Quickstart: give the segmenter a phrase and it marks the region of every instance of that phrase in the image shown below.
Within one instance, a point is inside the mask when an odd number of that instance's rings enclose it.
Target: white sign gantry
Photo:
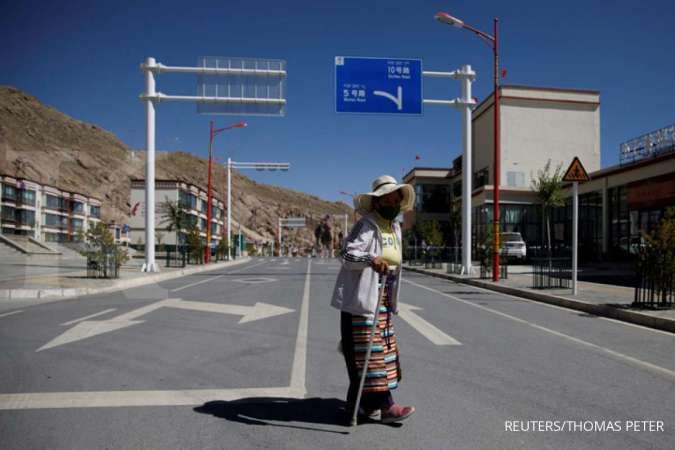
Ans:
[[[453,100],[445,100],[423,99],[423,105],[444,105],[459,109],[462,114],[462,145],[463,149],[462,182],[462,274],[471,275],[472,264],[471,260],[472,238],[471,202],[472,184],[471,142],[472,136],[471,110],[476,103],[472,96],[472,83],[476,76],[470,65],[463,65],[460,70],[449,72],[423,71],[424,76],[456,79],[461,81],[461,97]]]
[[[246,97],[242,88],[241,96],[232,96],[231,89],[226,96],[219,96],[217,91],[214,95],[191,96],[181,95],[167,95],[156,91],[155,75],[162,73],[191,73],[206,76],[241,76],[286,78],[286,70],[278,68],[270,69],[266,68],[226,67],[187,67],[167,66],[157,62],[154,57],[148,57],[145,63],[141,65],[141,69],[145,74],[145,93],[140,96],[146,105],[146,181],[145,200],[146,205],[145,226],[145,261],[141,269],[146,272],[158,272],[158,267],[155,260],[155,133],[155,103],[171,101],[194,102],[198,104],[244,105],[258,105],[262,104],[284,106],[287,101],[282,97],[283,91],[279,90],[279,98]]]

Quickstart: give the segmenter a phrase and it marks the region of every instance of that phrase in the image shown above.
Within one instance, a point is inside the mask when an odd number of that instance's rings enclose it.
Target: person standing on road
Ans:
[[[398,312],[397,303],[400,287],[402,254],[400,225],[394,220],[400,212],[411,210],[414,204],[415,194],[411,185],[398,184],[395,178],[385,175],[377,178],[372,185],[372,192],[357,195],[354,199],[355,209],[364,216],[354,225],[343,245],[341,253],[342,265],[335,284],[331,305],[341,310],[341,343],[350,382],[347,397],[347,411],[353,413],[374,319],[378,321],[374,338],[359,410],[361,417],[374,418],[380,411],[380,422],[385,423],[400,422],[415,412],[414,406],[402,406],[394,402],[391,391],[397,387],[401,377],[398,347],[390,317]],[[385,291],[380,309],[376,312],[379,282],[384,282]]]

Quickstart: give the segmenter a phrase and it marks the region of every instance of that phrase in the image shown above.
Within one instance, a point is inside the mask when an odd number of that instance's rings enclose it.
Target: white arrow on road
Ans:
[[[134,320],[144,315],[161,308],[165,307],[243,316],[238,323],[240,324],[271,317],[292,312],[292,309],[258,302],[253,306],[231,305],[192,301],[186,301],[179,299],[166,299],[131,311],[108,320],[98,321],[83,321],[58,336],[37,350],[37,352],[102,334],[145,322],[144,320]]]
[[[461,343],[438,328],[413,312],[417,310],[422,310],[422,308],[407,304],[399,303],[399,316],[435,345],[462,345]]]
[[[186,309],[191,310],[244,316],[237,322],[240,324],[276,316],[293,312],[293,310],[284,307],[258,302],[253,306],[246,306],[193,301],[188,301],[177,299],[171,299],[172,301],[164,306],[182,309]]]

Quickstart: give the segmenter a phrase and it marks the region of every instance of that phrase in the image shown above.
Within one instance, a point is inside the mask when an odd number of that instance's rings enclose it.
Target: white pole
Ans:
[[[227,218],[227,228],[228,256],[228,260],[231,260],[232,256],[232,252],[231,248],[232,246],[231,231],[231,158],[228,157],[227,164],[227,175],[228,185],[227,192],[228,190],[227,199],[227,211],[228,209]]]
[[[152,98],[155,94],[155,82],[153,70],[156,64],[155,59],[151,57],[148,57],[144,68],[146,77],[146,163],[145,216],[145,262],[142,268],[143,272],[157,272],[158,270],[155,261],[155,155],[155,112],[154,101]]]
[[[471,111],[472,91],[471,93],[472,73],[470,65],[464,65],[461,68],[462,100],[464,104],[461,112],[462,118],[463,173],[462,206],[462,263],[463,267],[462,272],[467,275],[471,275],[472,261],[471,262],[472,239],[471,201],[472,185],[471,141],[472,137]]]
[[[278,229],[279,247],[279,257],[283,256],[282,255],[282,251],[283,247],[282,245],[281,226],[281,218],[278,218]]]
[[[578,182],[574,181],[573,184],[573,208],[572,247],[572,281],[573,295],[577,295],[577,273],[578,265],[577,267],[578,259]]]

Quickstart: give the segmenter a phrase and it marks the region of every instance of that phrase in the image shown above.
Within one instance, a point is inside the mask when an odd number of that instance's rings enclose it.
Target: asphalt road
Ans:
[[[190,276],[127,291],[0,311],[0,449],[84,449],[399,448],[452,449],[589,448],[673,448],[675,437],[675,335],[626,324],[407,272],[402,290],[402,313],[395,319],[403,370],[403,382],[393,395],[399,403],[416,405],[417,413],[401,425],[363,424],[351,429],[342,410],[348,380],[341,355],[337,353],[339,313],[328,305],[339,266],[337,260],[305,259],[255,259],[245,265]]]

